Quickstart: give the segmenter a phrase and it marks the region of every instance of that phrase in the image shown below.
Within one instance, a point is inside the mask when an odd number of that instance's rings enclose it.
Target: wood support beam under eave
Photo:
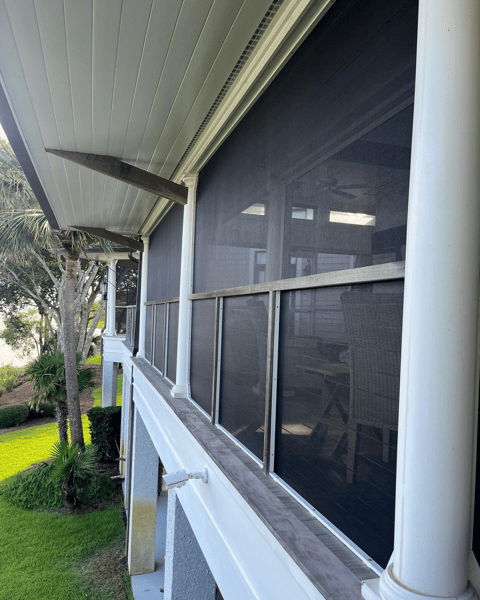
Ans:
[[[115,157],[78,152],[50,149],[46,148],[47,152],[116,179],[154,194],[171,200],[182,205],[186,205],[189,188],[124,162]]]
[[[144,250],[144,244],[141,242],[102,228],[97,228],[78,226],[68,226],[72,229],[84,232],[93,236],[104,238],[112,242],[132,249],[136,251],[143,252]]]

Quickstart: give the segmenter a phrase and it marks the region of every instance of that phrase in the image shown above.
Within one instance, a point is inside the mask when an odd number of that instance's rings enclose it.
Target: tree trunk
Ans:
[[[68,445],[68,421],[67,423],[68,413],[66,401],[55,399],[55,411],[59,433],[60,442],[66,442]]]
[[[63,313],[63,325],[65,368],[67,398],[70,429],[71,444],[84,448],[84,441],[80,407],[77,372],[76,357],[75,330],[75,301],[76,285],[79,253],[73,249],[68,244],[64,244],[65,252],[65,284],[62,304],[61,309]]]

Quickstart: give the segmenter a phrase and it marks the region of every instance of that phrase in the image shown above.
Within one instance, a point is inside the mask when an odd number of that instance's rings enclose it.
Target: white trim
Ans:
[[[217,149],[284,66],[315,26],[332,6],[336,0],[286,0],[259,42],[252,54],[223,100],[215,114],[182,166],[182,173],[199,171]]]
[[[336,0],[285,0],[283,4],[262,37],[252,54],[227,93],[217,110],[180,167],[178,174],[171,179],[177,183],[181,182],[187,173],[197,173],[201,169],[280,71],[312,30],[334,4]],[[141,227],[142,233],[149,235],[166,215],[173,205],[171,201],[160,198]]]

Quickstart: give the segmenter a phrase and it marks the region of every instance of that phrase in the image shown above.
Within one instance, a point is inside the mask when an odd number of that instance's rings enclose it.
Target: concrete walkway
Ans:
[[[163,490],[158,499],[157,507],[156,526],[155,555],[155,572],[143,575],[136,575],[131,577],[132,589],[135,600],[163,600],[164,596],[163,592],[164,586],[165,555],[166,541],[167,493]]]

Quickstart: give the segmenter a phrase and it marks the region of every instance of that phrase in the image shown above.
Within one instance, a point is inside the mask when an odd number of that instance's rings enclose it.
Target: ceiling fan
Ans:
[[[338,185],[338,181],[336,178],[328,179],[320,179],[316,181],[316,186],[320,188],[323,192],[328,190],[335,194],[343,197],[349,199],[355,199],[358,195],[350,193],[344,190],[358,190],[367,188],[369,186],[367,184],[361,183],[342,185]]]

